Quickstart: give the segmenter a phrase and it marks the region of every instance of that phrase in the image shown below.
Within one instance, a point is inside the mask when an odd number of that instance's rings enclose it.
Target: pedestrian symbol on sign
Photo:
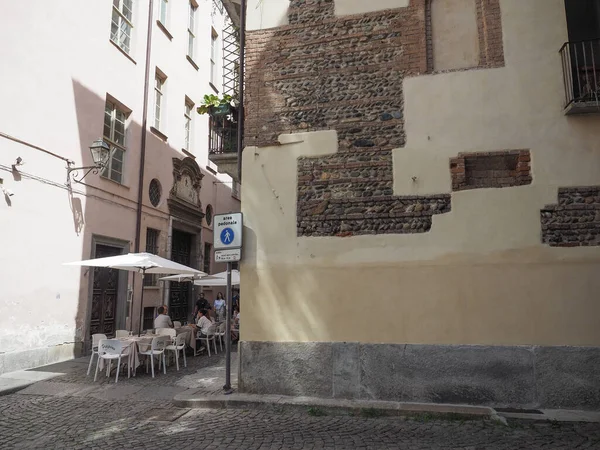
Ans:
[[[220,235],[220,238],[223,244],[227,245],[232,243],[234,238],[234,233],[232,229],[230,228],[226,228],[224,229],[223,229]]]

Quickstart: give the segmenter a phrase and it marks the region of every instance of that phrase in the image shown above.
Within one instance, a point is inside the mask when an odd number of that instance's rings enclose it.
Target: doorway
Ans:
[[[173,321],[187,322],[188,318],[190,301],[192,289],[192,284],[188,282],[178,283],[180,282],[171,282],[169,293],[169,315]],[[174,229],[172,234],[171,257],[173,261],[187,266],[191,266],[191,260],[193,235],[179,230]]]
[[[115,333],[117,321],[117,306],[119,286],[119,270],[107,268],[95,267],[93,270],[93,276],[92,299],[90,325],[89,329],[91,335],[99,333],[104,334],[108,337],[113,337]],[[121,248],[100,244],[96,244],[95,249],[95,258],[99,258],[119,255],[123,252]]]

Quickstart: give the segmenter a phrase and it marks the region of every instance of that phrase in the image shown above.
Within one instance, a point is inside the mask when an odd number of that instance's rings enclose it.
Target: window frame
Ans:
[[[193,134],[193,119],[194,103],[186,97],[184,105],[184,149],[189,152],[190,150]]]
[[[196,28],[196,15],[198,6],[193,3],[195,2],[189,1],[188,16],[188,43],[187,54],[193,61],[195,52]]]
[[[212,262],[212,251],[213,245],[208,242],[204,242],[203,265],[203,271],[208,274],[210,275],[211,271],[210,273]]]
[[[210,81],[214,86],[217,78],[217,71],[218,45],[219,35],[215,29],[211,27],[211,43],[210,62],[211,66],[210,71]]]
[[[165,27],[167,27],[167,25],[169,17],[169,0],[159,0],[159,2],[158,21]]]
[[[101,177],[120,184],[124,184],[124,176],[125,160],[127,148],[127,135],[128,119],[130,112],[119,103],[108,97],[105,102],[103,129],[103,138],[109,145],[111,149],[109,159],[107,164],[100,174]],[[122,122],[123,126],[122,139],[121,143],[115,138],[117,118],[117,112],[122,115]],[[117,170],[113,166],[117,152],[121,153],[121,160],[116,159],[121,165],[121,171]],[[110,111],[109,136],[105,134],[107,123],[106,124],[107,110],[110,105]],[[113,173],[119,173],[119,179],[113,178]]]
[[[164,74],[157,69],[155,73],[154,94],[154,128],[160,131],[162,131],[161,125],[163,116],[162,113],[165,103],[165,86],[167,78]]]
[[[146,227],[146,240],[145,251],[153,254],[158,255],[160,237],[161,231],[157,229],[150,227]],[[145,287],[156,287],[158,282],[158,278],[157,274],[144,274],[143,285]],[[154,234],[154,238],[150,242],[149,236]],[[149,243],[153,243],[155,245],[150,246]]]
[[[113,0],[112,8],[110,40],[128,55],[130,55],[132,46],[134,23],[133,25],[134,5],[134,0],[130,0],[131,4],[131,8],[127,7],[125,3],[128,0]],[[122,27],[125,22],[127,32],[126,36],[128,40],[122,40],[121,37],[123,31]],[[130,18],[128,18],[124,10],[126,8],[129,10]],[[119,20],[116,24],[114,20],[115,14],[116,13]],[[116,25],[117,32],[113,34],[113,25]]]

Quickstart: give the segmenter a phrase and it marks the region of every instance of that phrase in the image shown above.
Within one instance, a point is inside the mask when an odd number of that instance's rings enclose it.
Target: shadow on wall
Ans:
[[[123,165],[123,184],[118,183],[93,174],[88,175],[81,183],[73,182],[69,197],[74,223],[74,234],[83,234],[81,260],[93,257],[95,243],[113,245],[119,253],[133,252],[135,240],[140,153],[142,129],[138,122],[128,119],[126,130],[126,147]],[[77,330],[75,342],[84,342],[89,346],[90,332],[90,318],[93,313],[107,329],[123,329],[127,327],[126,318],[131,316],[133,329],[137,329],[140,312],[141,275],[124,271],[118,271],[118,292],[100,291],[94,292],[94,296],[104,296],[103,301],[93,303],[96,310],[92,312],[92,291],[93,269],[82,268],[76,324]],[[146,144],[146,161],[142,199],[143,207],[140,244],[140,251],[145,251],[146,227],[157,228],[167,236],[169,213],[167,202],[174,180],[172,158],[184,159],[184,155],[148,130]],[[100,97],[78,81],[73,79],[73,88],[82,160],[76,162],[77,166],[88,166],[92,164],[89,144],[103,135],[106,97]],[[154,178],[159,179],[162,189],[160,202],[157,207],[152,206],[149,199],[149,183]],[[144,306],[152,306],[162,303],[162,289],[145,291]],[[131,311],[127,303],[128,290],[134,288]],[[158,252],[164,256],[166,248],[161,244]],[[192,266],[197,266],[198,261],[192,261]]]

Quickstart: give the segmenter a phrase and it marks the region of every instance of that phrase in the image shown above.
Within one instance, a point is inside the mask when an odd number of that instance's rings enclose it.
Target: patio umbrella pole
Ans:
[[[231,336],[232,294],[231,280],[232,262],[227,262],[227,277],[226,300],[226,331],[225,335],[226,345],[226,365],[225,384],[223,387],[225,394],[229,394],[232,392],[231,383]]]
[[[145,272],[146,268],[142,268],[141,292],[140,311],[140,317],[138,333],[138,337],[141,336],[143,317],[143,307],[144,289],[144,285]]]

